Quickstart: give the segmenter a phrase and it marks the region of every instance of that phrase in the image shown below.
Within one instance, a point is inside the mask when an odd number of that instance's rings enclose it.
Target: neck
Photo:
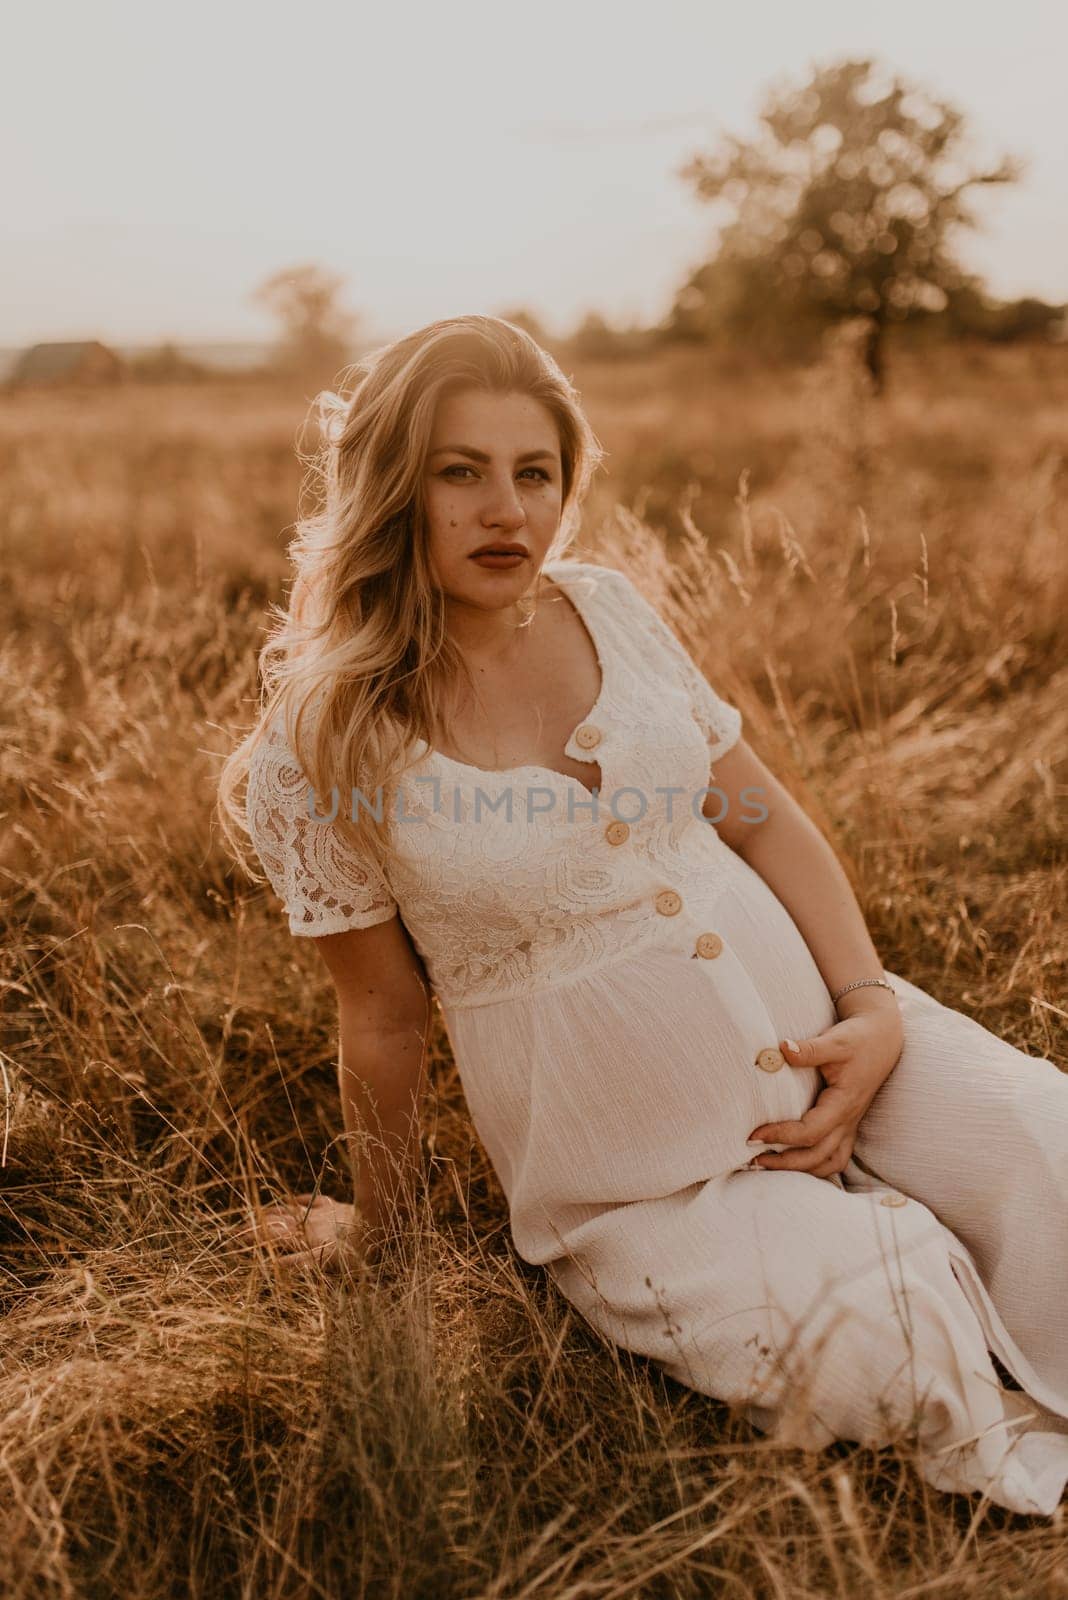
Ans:
[[[481,661],[501,661],[512,657],[525,643],[531,620],[531,606],[537,591],[537,584],[519,601],[491,611],[446,598],[446,621],[449,635],[466,659]]]

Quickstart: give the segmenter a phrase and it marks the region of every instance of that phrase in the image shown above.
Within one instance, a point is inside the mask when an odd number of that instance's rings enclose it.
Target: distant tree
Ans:
[[[199,380],[208,377],[207,369],[202,364],[185,355],[174,341],[165,341],[152,348],[130,358],[129,367],[134,376],[146,382],[163,382]]]
[[[561,342],[560,353],[579,361],[623,362],[641,359],[657,348],[663,337],[663,331],[647,327],[635,319],[625,328],[612,323],[599,311],[590,309],[567,338]]]
[[[312,264],[304,264],[279,271],[259,285],[250,296],[253,302],[263,306],[278,318],[281,326],[275,365],[312,385],[331,380],[350,359],[359,319],[356,315],[341,306],[340,297],[345,285],[345,279]]]
[[[842,61],[816,68],[802,89],[773,89],[761,106],[758,136],[747,142],[728,135],[721,151],[694,155],[679,172],[701,199],[726,205],[729,218],[719,230],[715,258],[699,267],[679,292],[666,328],[672,333],[706,338],[715,332],[772,343],[805,340],[840,318],[868,315],[873,323],[865,357],[876,389],[881,386],[884,333],[889,324],[943,310],[952,294],[978,285],[955,258],[956,232],[977,225],[967,199],[974,186],[1015,182],[1024,169],[1009,157],[993,170],[974,170],[966,159],[964,120],[958,111],[864,59]]]
[[[592,359],[611,359],[616,353],[618,334],[600,312],[591,309],[584,316],[569,338],[568,345],[570,353],[579,358]]]
[[[527,332],[540,344],[544,347],[550,345],[552,341],[540,320],[534,313],[522,308],[511,310],[504,310],[498,313],[502,319],[511,323]]]
[[[1068,303],[1050,304],[1036,297],[1027,296],[1002,306],[995,337],[1007,340],[1052,339],[1061,338],[1068,307]]]
[[[599,311],[590,309],[564,343],[568,356],[580,360],[613,361],[629,360],[646,353],[656,342],[656,333],[636,325],[627,328],[621,328],[613,324]]]

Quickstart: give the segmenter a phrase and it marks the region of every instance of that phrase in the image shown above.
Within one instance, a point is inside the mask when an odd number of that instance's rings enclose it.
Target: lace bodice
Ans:
[[[308,785],[283,732],[276,727],[254,757],[245,800],[249,830],[265,871],[286,908],[292,934],[314,936],[373,925],[400,913],[443,1008],[483,1005],[552,985],[661,941],[677,889],[705,898],[723,878],[725,846],[701,810],[715,761],[739,739],[741,714],[716,693],[658,613],[623,572],[590,562],[559,560],[543,568],[571,600],[590,633],[602,672],[598,698],[563,747],[568,758],[601,766],[602,789],[592,794],[572,776],[533,764],[494,772],[461,764],[422,744],[389,812],[399,859],[386,878],[369,860],[358,858],[330,822],[312,819],[307,805]]]

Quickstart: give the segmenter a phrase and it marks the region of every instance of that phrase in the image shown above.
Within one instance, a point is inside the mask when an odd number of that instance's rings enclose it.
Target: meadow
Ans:
[[[253,713],[267,607],[287,590],[286,538],[297,511],[305,393],[237,381],[0,395],[0,676],[2,680],[0,1287],[0,1593],[5,1597],[484,1597],[761,1597],[770,1600],[1068,1596],[1063,1518],[1030,1519],[925,1486],[903,1441],[876,1453],[844,1442],[815,1457],[776,1447],[711,1401],[604,1343],[510,1246],[504,1197],[469,1123],[446,1036],[436,1022],[423,1119],[426,1197],[411,1237],[372,1271],[291,1277],[235,1236],[249,1202],[315,1188],[345,1200],[333,990],[316,950],[289,935],[273,894],[230,859],[213,818],[215,773]],[[715,685],[742,711],[747,738],[825,830],[848,868],[884,964],[1028,1051],[1068,1066],[1063,798],[1068,705],[1068,347],[890,350],[886,396],[871,398],[847,342],[808,368],[777,368],[680,348],[637,362],[569,367],[608,456],[588,500],[579,552],[629,565],[653,587],[670,567],[680,580],[672,619]]]

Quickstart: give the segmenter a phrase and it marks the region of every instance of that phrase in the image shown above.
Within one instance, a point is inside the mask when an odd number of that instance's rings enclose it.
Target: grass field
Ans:
[[[0,397],[0,668],[3,677],[2,1016],[0,1591],[5,1597],[107,1596],[688,1597],[1068,1597],[1064,1526],[929,1490],[910,1466],[906,1444],[875,1453],[844,1443],[817,1457],[777,1448],[644,1362],[607,1348],[509,1244],[505,1201],[469,1124],[445,1037],[435,1038],[425,1112],[426,1207],[406,1255],[345,1285],[313,1276],[289,1280],[233,1238],[248,1198],[314,1187],[345,1199],[332,989],[314,948],[289,936],[274,896],[234,867],[211,822],[218,762],[252,717],[265,607],[288,581],[283,545],[297,508],[304,395],[234,383]],[[690,644],[721,692],[742,710],[748,739],[827,831],[847,864],[884,963],[1021,1047],[1066,1066],[1064,762],[1068,731],[1068,348],[891,353],[887,396],[869,399],[844,348],[816,368],[785,372],[678,350],[640,364],[573,371],[608,458],[589,499],[581,550],[636,562],[664,544],[703,598],[685,621]]]

